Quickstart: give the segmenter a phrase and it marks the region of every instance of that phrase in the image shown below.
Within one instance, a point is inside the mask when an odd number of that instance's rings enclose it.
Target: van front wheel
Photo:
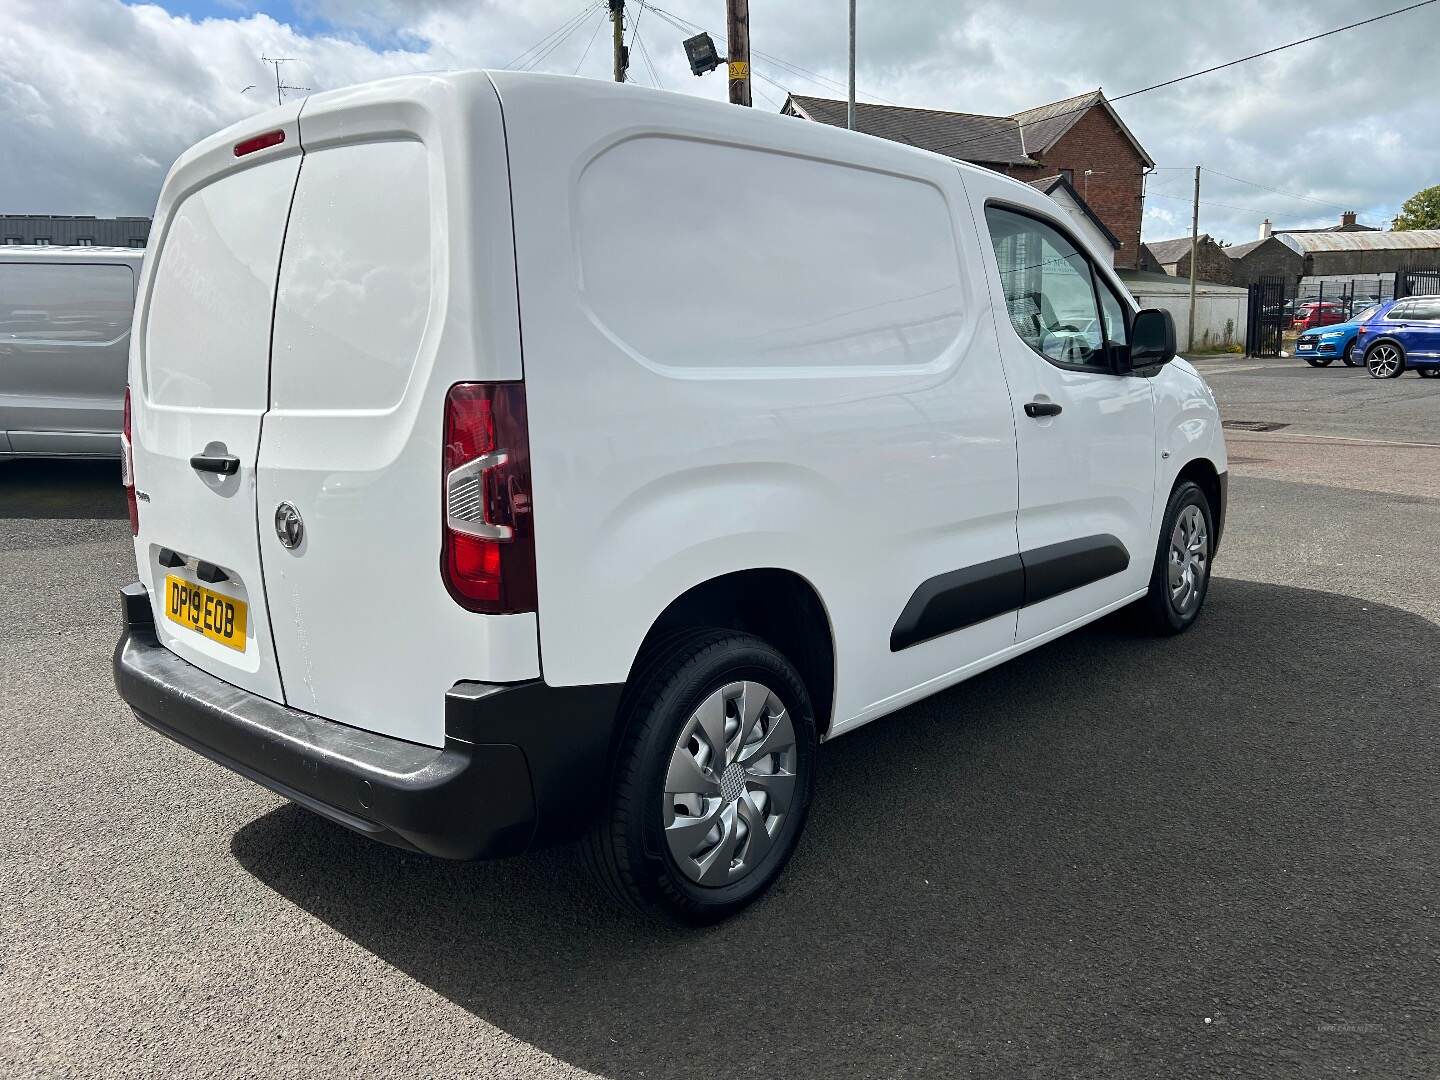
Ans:
[[[606,815],[586,843],[587,858],[599,878],[619,899],[645,912],[696,925],[717,922],[753,902],[777,879],[796,847],[812,799],[817,735],[808,693],[797,672],[784,656],[758,637],[727,630],[702,630],[675,637],[640,663],[621,710],[626,730],[617,756]]]
[[[1198,617],[1208,590],[1214,531],[1213,516],[1209,501],[1199,486],[1188,480],[1179,483],[1171,494],[1164,516],[1148,595],[1140,602],[1153,629],[1164,634],[1177,634],[1189,628]]]

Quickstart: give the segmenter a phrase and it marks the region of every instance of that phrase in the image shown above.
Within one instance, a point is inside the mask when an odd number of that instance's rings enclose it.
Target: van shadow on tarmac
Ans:
[[[1117,615],[824,747],[815,809],[795,862],[768,897],[729,924],[699,933],[659,928],[609,905],[567,849],[491,864],[450,865],[378,846],[290,805],[252,821],[232,839],[235,857],[261,881],[373,953],[486,1021],[564,1061],[604,1075],[671,1077],[771,1076],[1152,1075],[1178,1071],[1318,1074],[1352,1060],[1373,1076],[1422,1073],[1440,1038],[1435,867],[1440,864],[1439,628],[1412,613],[1323,592],[1217,578],[1205,616],[1188,636],[1165,641],[1139,636]]]
[[[0,519],[127,519],[128,515],[125,493],[121,485],[119,460],[53,459],[0,459]]]

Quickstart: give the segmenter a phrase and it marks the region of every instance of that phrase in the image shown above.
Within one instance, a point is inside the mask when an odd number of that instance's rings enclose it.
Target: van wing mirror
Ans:
[[[1132,369],[1163,365],[1171,361],[1176,356],[1176,333],[1173,319],[1169,311],[1152,308],[1139,311],[1132,320],[1130,351],[1130,365]]]

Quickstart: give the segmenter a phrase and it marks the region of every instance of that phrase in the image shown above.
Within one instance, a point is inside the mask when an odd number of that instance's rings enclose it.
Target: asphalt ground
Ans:
[[[1440,557],[1440,382],[1360,383],[1351,371],[1228,359],[1203,361],[1227,420],[1287,425],[1270,433],[1231,432],[1232,509],[1204,618],[1183,638],[1156,641],[1115,616],[824,747],[816,808],[794,864],[766,900],[723,927],[688,933],[651,926],[610,905],[566,849],[490,864],[449,865],[367,843],[139,727],[109,683],[118,587],[135,573],[113,466],[22,463],[0,468],[0,1076],[207,1076],[1088,1077],[1433,1077],[1440,1073]]]

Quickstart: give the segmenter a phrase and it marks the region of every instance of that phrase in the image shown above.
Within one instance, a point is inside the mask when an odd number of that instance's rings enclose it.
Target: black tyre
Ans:
[[[1365,355],[1366,367],[1371,377],[1377,379],[1391,379],[1399,377],[1406,368],[1406,359],[1404,351],[1398,342],[1391,340],[1382,340],[1369,347]]]
[[[1353,367],[1358,366],[1358,362],[1353,357],[1355,342],[1353,338],[1347,345],[1342,355],[1343,364],[1348,367]]]
[[[1333,362],[1334,356],[1327,356],[1309,355],[1304,359],[1313,367],[1327,367]]]
[[[1171,494],[1162,523],[1148,595],[1140,602],[1148,624],[1159,634],[1176,634],[1187,630],[1199,617],[1208,588],[1215,532],[1212,509],[1203,491],[1192,481],[1181,481]]]
[[[1432,366],[1417,366],[1416,370],[1421,377],[1430,378],[1440,377],[1440,367]]]
[[[740,910],[763,894],[784,869],[798,842],[813,795],[817,731],[807,690],[791,663],[767,642],[748,634],[710,628],[674,636],[641,660],[621,707],[625,728],[612,777],[606,814],[585,844],[588,862],[603,884],[620,900],[640,910],[692,925],[714,923]]]

